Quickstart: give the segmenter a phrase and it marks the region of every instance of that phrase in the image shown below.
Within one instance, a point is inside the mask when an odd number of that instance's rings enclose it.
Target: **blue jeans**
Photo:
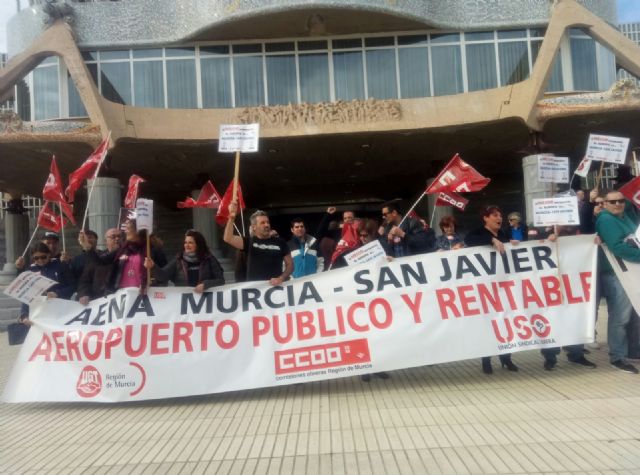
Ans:
[[[606,299],[608,314],[608,341],[610,361],[613,362],[624,359],[627,355],[628,346],[627,337],[627,327],[629,323],[632,312],[632,305],[616,275],[613,273],[601,273],[602,295]]]

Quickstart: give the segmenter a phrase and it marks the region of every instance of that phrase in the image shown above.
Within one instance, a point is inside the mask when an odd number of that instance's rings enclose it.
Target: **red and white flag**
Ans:
[[[219,208],[221,202],[221,198],[211,181],[208,181],[201,190],[197,200],[190,197],[186,198],[185,201],[177,202],[177,208],[209,208],[214,209]]]
[[[56,161],[53,155],[50,167],[50,172],[43,188],[43,200],[51,201],[59,205],[64,213],[71,222],[75,225],[75,220],[73,216],[73,207],[67,203],[63,191],[62,183]]]
[[[232,200],[233,192],[233,180],[232,180],[225,192],[219,205],[217,213],[215,218],[218,225],[222,226],[226,225],[229,218],[229,206]],[[241,187],[239,181],[238,183],[237,192],[239,209],[238,210],[246,208]]]
[[[592,160],[585,157],[580,163],[575,171],[575,174],[582,177],[587,177],[588,174],[591,166]]]
[[[452,206],[460,210],[460,211],[464,211],[469,201],[460,195],[456,193],[452,192],[439,192],[435,205],[436,206]]]
[[[344,223],[342,229],[342,235],[331,257],[331,267],[339,257],[345,253],[357,247],[360,243],[358,231],[361,222],[357,220],[351,223]]]
[[[632,180],[620,188],[619,191],[637,207],[640,208],[640,177],[637,177]]]
[[[39,213],[37,220],[37,225],[42,228],[58,233],[62,230],[64,217],[54,212],[51,206],[52,203],[48,201],[45,201]]]
[[[82,185],[85,179],[95,178],[95,174],[108,151],[109,135],[94,151],[85,161],[81,166],[69,175],[69,182],[65,192],[69,202],[73,202],[75,193]]]
[[[130,177],[128,186],[128,190],[126,196],[124,200],[124,208],[132,209],[136,207],[136,203],[138,196],[138,192],[139,184],[146,181],[144,179],[134,174]]]
[[[457,153],[428,187],[424,192],[428,194],[443,192],[472,192],[479,191],[488,185],[491,180],[483,176],[473,167],[462,160]]]

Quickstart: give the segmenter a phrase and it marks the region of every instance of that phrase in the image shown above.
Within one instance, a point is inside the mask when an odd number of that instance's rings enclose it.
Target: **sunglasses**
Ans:
[[[595,206],[601,206],[605,203],[602,201],[598,201],[594,202],[595,204]]]
[[[370,235],[367,233],[360,233],[359,236],[362,237],[367,237]]]
[[[31,258],[35,261],[43,261],[47,259],[48,257],[48,255],[35,255]]]
[[[616,199],[612,200],[606,200],[607,203],[614,205],[614,204],[618,204],[620,205],[625,204],[626,200],[627,199]]]

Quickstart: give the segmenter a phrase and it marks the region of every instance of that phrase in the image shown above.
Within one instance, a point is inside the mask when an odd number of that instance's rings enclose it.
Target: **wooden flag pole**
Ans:
[[[39,225],[37,224],[25,249],[21,256],[24,260],[24,257],[28,251],[32,243],[33,239],[34,239],[39,228]]]
[[[598,190],[599,188],[603,173],[604,166],[605,162],[603,161],[602,160],[600,167],[597,178],[596,177],[595,189]]]
[[[233,188],[232,201],[236,202],[237,204],[238,192],[239,175],[240,161],[240,151],[236,151],[235,159],[234,176]]]
[[[151,259],[151,250],[150,235],[149,230],[147,230],[146,235],[146,253],[147,257]],[[146,289],[148,291],[150,285],[151,279],[151,269],[147,267],[146,272],[147,272]]]
[[[634,168],[636,176],[640,176],[640,170],[638,166],[637,156],[636,155],[636,151],[634,150],[633,149],[632,154],[634,164]]]
[[[407,212],[406,212],[401,221],[398,225],[399,228],[407,218],[409,215],[423,198],[426,194],[424,191],[418,198]],[[435,204],[434,207],[435,209]]]

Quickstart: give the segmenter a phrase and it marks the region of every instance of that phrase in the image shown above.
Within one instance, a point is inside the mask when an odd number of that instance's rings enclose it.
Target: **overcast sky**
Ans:
[[[617,0],[618,7],[619,23],[640,22],[640,0]],[[16,0],[0,0],[0,52],[6,52],[7,48],[6,41],[6,29],[5,25],[8,19],[16,13]],[[20,0],[23,5],[27,5],[27,0]]]

